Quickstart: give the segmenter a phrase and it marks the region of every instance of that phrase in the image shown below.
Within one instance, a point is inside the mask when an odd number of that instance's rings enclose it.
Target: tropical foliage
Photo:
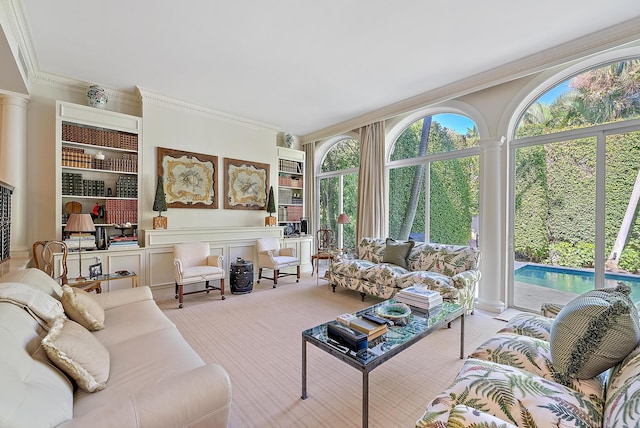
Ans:
[[[517,260],[548,263],[571,267],[594,267],[595,239],[596,138],[591,137],[521,148],[516,151],[514,247]],[[640,60],[628,60],[582,73],[567,81],[569,90],[548,106],[536,101],[524,114],[517,129],[517,137],[547,134],[599,124],[640,117]],[[605,209],[605,250],[613,260],[613,266],[635,272],[640,271],[640,219],[636,216],[637,197],[632,198],[634,182],[640,168],[640,132],[606,136]],[[620,248],[614,248],[615,242],[621,242]]]
[[[443,126],[438,122],[438,115],[426,117],[415,122],[405,129],[394,144],[391,161],[406,159],[415,159],[414,165],[392,168],[389,173],[389,236],[405,240],[410,237],[424,241],[425,233],[426,196],[425,177],[428,169],[429,179],[429,237],[431,242],[466,245],[471,236],[471,225],[472,217],[478,214],[478,183],[479,165],[477,156],[427,162],[425,156],[433,154],[450,152],[476,146],[478,139],[477,131],[469,129],[464,135]]]
[[[333,176],[321,179],[319,192],[320,196],[319,206],[320,210],[320,228],[338,231],[337,218],[341,212],[346,213],[351,220],[349,223],[343,225],[343,240],[345,249],[349,251],[355,248],[357,208],[357,184],[358,180],[357,173],[340,173]],[[354,139],[344,139],[333,146],[321,163],[321,172],[337,172],[351,170],[358,167],[360,162],[360,153],[359,142]],[[339,209],[342,201],[342,211]]]

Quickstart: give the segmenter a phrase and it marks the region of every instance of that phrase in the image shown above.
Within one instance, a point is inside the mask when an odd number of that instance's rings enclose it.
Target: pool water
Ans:
[[[514,275],[514,281],[550,288],[571,293],[580,294],[594,289],[595,280],[593,272],[576,269],[539,265],[526,265],[515,270]],[[631,287],[631,297],[634,302],[640,302],[640,276],[624,274],[617,274],[605,273],[605,287],[615,287],[620,280]]]

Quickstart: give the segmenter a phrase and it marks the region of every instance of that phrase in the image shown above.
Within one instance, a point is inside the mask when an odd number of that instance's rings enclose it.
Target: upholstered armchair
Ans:
[[[295,249],[291,248],[280,248],[280,240],[276,238],[260,238],[256,240],[257,246],[259,273],[257,282],[259,283],[261,278],[269,279],[273,281],[273,289],[277,284],[278,278],[283,276],[294,275],[293,273],[279,272],[282,269],[296,266],[296,282],[299,282],[300,274],[300,259],[296,257]],[[262,277],[263,269],[269,269],[273,271],[273,277]]]
[[[174,258],[175,298],[179,300],[179,308],[183,308],[183,296],[185,295],[203,292],[209,293],[212,289],[221,290],[221,299],[225,300],[224,291],[224,282],[225,272],[223,264],[223,256],[219,255],[211,255],[209,244],[204,242],[175,244],[173,252]],[[205,282],[205,288],[200,290],[185,292],[183,290],[184,285],[194,284]],[[220,280],[220,286],[216,287],[208,283],[213,280]]]

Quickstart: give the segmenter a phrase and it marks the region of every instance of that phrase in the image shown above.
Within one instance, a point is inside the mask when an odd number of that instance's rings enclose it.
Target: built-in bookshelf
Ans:
[[[10,243],[11,221],[11,198],[14,187],[0,181],[0,263],[10,258]]]
[[[278,208],[277,206],[278,226],[285,226],[285,236],[289,236],[301,232],[301,224],[304,214],[304,187],[305,153],[302,151],[285,148],[278,148]]]
[[[72,213],[88,213],[92,215],[96,229],[96,245],[98,249],[106,249],[114,237],[125,235],[137,245],[137,228],[139,215],[138,194],[140,183],[138,172],[140,168],[139,148],[141,144],[141,117],[134,116],[58,101],[56,105],[56,175],[57,185],[56,212],[58,216],[58,239],[64,239],[66,235],[64,229],[68,216]]]

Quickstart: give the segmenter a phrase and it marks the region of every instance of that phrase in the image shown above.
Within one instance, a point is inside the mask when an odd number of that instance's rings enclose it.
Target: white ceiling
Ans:
[[[303,0],[192,0],[184,2],[165,1],[12,0],[22,8],[32,49],[31,58],[38,72],[60,75],[118,90],[133,91],[136,86],[183,101],[256,121],[296,135],[307,134],[515,61],[640,16],[639,0],[586,1],[582,0],[540,0],[533,2],[497,0],[451,0],[438,2],[426,0],[325,0],[312,2]]]

